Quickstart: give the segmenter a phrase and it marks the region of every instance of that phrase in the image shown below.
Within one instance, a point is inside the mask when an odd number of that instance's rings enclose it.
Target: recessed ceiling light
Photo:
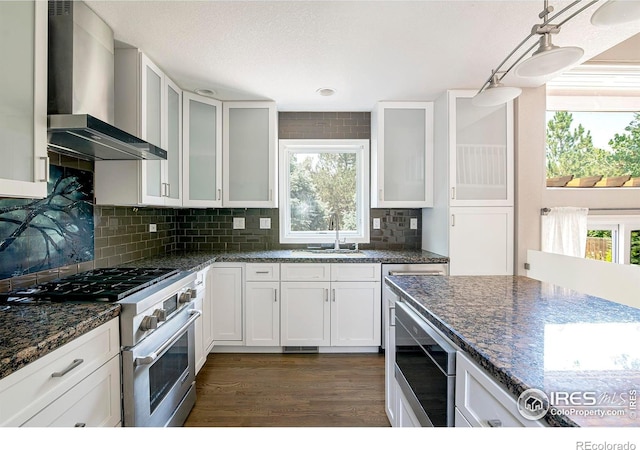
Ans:
[[[217,94],[215,90],[204,88],[199,88],[195,89],[195,93],[196,93],[203,96],[212,97],[216,95]]]
[[[316,90],[317,93],[322,96],[331,96],[335,94],[336,92],[336,90],[332,88],[324,87],[325,88],[320,88]]]

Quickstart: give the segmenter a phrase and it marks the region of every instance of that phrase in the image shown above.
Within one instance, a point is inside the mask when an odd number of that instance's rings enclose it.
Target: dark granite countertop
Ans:
[[[41,357],[55,350],[65,344],[118,316],[120,312],[120,305],[116,303],[66,303],[44,303],[20,305],[6,305],[0,304],[0,379],[5,377]]]
[[[548,394],[555,392],[595,392],[596,406],[575,407],[576,413],[566,413],[565,405],[551,402],[551,407],[563,407],[565,414],[547,414],[544,419],[552,426],[640,426],[640,418],[631,400],[640,389],[640,310],[521,276],[506,276],[387,277],[390,287],[438,328],[516,398],[526,389],[537,388]],[[624,413],[620,416],[606,415],[590,415],[600,410],[605,414]]]
[[[178,252],[170,253],[123,264],[122,266],[133,267],[143,267],[176,268],[182,270],[198,270],[216,262],[272,263],[285,263],[289,262],[300,263],[375,263],[396,264],[409,263],[448,263],[449,258],[430,252],[418,250],[413,251],[361,250],[361,255],[348,254],[344,255],[314,253],[310,253],[303,250],[271,250],[269,251],[235,252]]]

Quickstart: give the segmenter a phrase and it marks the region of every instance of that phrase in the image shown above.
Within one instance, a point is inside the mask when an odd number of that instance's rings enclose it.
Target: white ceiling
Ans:
[[[462,88],[478,89],[493,70],[530,31],[543,7],[543,1],[464,1],[460,0],[370,1],[169,1],[152,0],[142,1],[86,0],[87,4],[113,28],[116,40],[140,48],[183,89],[192,91],[198,88],[214,89],[219,100],[275,100],[280,111],[370,111],[377,101],[432,100],[447,89]],[[640,32],[640,22],[608,28],[596,28],[590,24],[589,19],[597,4],[567,23],[553,39],[554,44],[581,46],[585,51],[583,62]],[[546,79],[525,80],[509,75],[504,81],[522,87],[542,85]],[[316,89],[330,86],[338,92],[332,97],[318,96]],[[557,11],[570,2],[550,1]]]

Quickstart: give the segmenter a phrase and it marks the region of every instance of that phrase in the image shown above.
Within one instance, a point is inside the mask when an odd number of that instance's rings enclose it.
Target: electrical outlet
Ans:
[[[234,217],[233,220],[233,229],[245,229],[245,218],[243,217]]]
[[[417,229],[418,227],[418,219],[416,218],[410,218],[410,229]]]
[[[149,232],[157,232],[157,225],[155,224],[149,224]]]
[[[373,229],[380,229],[381,227],[381,225],[380,218],[373,218]]]
[[[270,229],[271,227],[271,219],[269,218],[260,218],[260,229]]]

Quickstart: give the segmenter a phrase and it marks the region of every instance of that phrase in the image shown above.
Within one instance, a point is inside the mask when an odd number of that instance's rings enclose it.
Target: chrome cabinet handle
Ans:
[[[493,420],[488,420],[487,423],[489,426],[490,427],[502,427],[502,423],[501,420],[497,419],[491,419]]]
[[[379,189],[379,196],[378,198],[381,202],[383,199],[383,190],[381,189]]]
[[[328,295],[329,289],[325,289],[325,302],[328,302],[329,293]]]
[[[254,273],[259,274],[269,274],[269,271],[257,271]]]
[[[77,423],[73,426],[76,427],[86,427],[86,423]]]
[[[332,298],[333,302],[336,302],[336,290],[334,289],[332,289]]]
[[[44,178],[40,178],[39,181],[44,182],[49,182],[50,178],[50,173],[49,169],[50,163],[50,159],[47,155],[46,157],[40,157],[40,158],[44,163]]]
[[[175,334],[155,351],[148,355],[143,357],[138,357],[134,359],[134,366],[147,365],[152,363],[161,356],[162,353],[170,347],[178,340],[185,330],[187,330],[191,325],[196,320],[202,315],[201,311],[193,309],[189,311],[192,316]]]
[[[389,308],[389,326],[395,326],[395,307],[391,306]]]
[[[85,361],[82,359],[75,359],[68,367],[61,371],[52,373],[52,377],[56,378],[57,377],[62,377],[72,370],[80,365]]]
[[[454,227],[455,225],[455,216],[453,213],[451,216],[451,226]]]
[[[278,289],[274,289],[274,302],[277,302],[278,293]]]
[[[220,200],[221,196],[221,190],[219,187],[217,190],[217,195],[216,200]]]
[[[451,190],[451,199],[455,199],[456,198],[455,195],[455,187],[452,187]]]

